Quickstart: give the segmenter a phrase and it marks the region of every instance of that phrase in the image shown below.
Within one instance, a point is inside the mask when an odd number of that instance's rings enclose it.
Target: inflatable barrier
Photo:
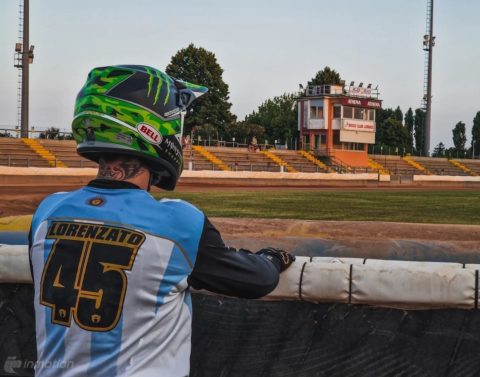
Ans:
[[[219,296],[204,292],[193,293],[192,377],[243,376],[253,377],[276,376],[308,377],[315,376],[480,376],[479,342],[480,314],[478,307],[480,254],[468,251],[468,245],[461,245],[462,253],[448,253],[446,243],[442,253],[432,247],[432,243],[405,242],[406,250],[402,255],[398,248],[400,244],[384,254],[394,256],[397,260],[385,260],[377,258],[359,258],[355,243],[328,240],[294,240],[290,238],[274,240],[280,244],[296,244],[298,248],[307,247],[309,256],[299,256],[293,265],[282,274],[278,287],[262,300],[245,300]],[[0,376],[33,376],[33,367],[36,356],[32,290],[27,248],[24,243],[26,235],[17,234],[20,245],[0,245]],[[381,255],[385,243],[370,243],[365,249],[367,255]],[[236,240],[237,244],[259,245],[261,240]],[[398,260],[410,256],[428,261]],[[449,261],[436,262],[444,253]],[[328,251],[334,252],[335,256],[325,256]],[[0,239],[7,239],[5,232]]]
[[[297,257],[296,261],[282,274],[277,288],[263,299],[270,300],[299,300],[317,303],[327,302],[332,303],[359,304],[386,306],[407,309],[457,308],[462,309],[478,309],[479,272],[480,264],[471,264],[382,260],[359,258],[307,257]],[[28,247],[24,245],[0,245],[0,283],[32,283],[28,257]]]

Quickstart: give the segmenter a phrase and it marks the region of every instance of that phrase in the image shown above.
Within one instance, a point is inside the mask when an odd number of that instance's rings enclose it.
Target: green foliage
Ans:
[[[424,149],[425,139],[425,111],[419,108],[415,110],[414,123],[415,148],[418,155],[424,155],[425,153]]]
[[[465,123],[464,123],[460,121],[456,125],[452,131],[453,136],[453,140],[455,151],[459,152],[464,153],[465,149],[465,145],[467,140]]]
[[[210,124],[205,124],[195,127],[195,137],[199,137],[204,140],[210,139],[213,140],[220,140],[218,132],[218,129],[214,126]]]
[[[473,155],[476,156],[480,156],[480,110],[476,115],[473,120],[472,133],[472,143]]]
[[[406,128],[402,124],[401,122],[393,118],[389,118],[378,125],[377,124],[376,143],[378,146],[389,147],[395,150],[399,153],[403,153],[404,152],[409,153],[411,150],[411,138]]]
[[[401,124],[403,121],[403,114],[399,106],[397,106],[397,107],[394,111],[393,115],[394,119],[400,122]]]
[[[411,191],[380,190],[368,191],[330,190],[302,191],[301,195],[295,191],[256,191],[252,192],[244,191],[221,191],[211,190],[204,192],[167,192],[155,193],[155,197],[180,198],[186,200],[197,206],[210,217],[282,218],[284,219],[370,221],[386,221],[424,223],[466,224],[480,224],[480,191],[476,190],[428,191],[430,190]]]
[[[166,73],[174,77],[196,84],[202,85],[208,87],[209,91],[192,105],[186,118],[184,128],[184,133],[188,134],[193,127],[208,124],[214,126],[218,131],[220,135],[224,134],[225,127],[230,123],[235,122],[235,117],[231,112],[231,104],[229,101],[229,88],[222,78],[223,70],[216,60],[215,54],[201,47],[197,47],[191,44],[188,47],[180,50],[171,58],[171,62],[166,68]]]
[[[69,133],[60,132],[60,128],[50,127],[49,128],[45,130],[46,131],[40,133],[39,138],[42,139],[49,139],[68,140],[73,140],[73,134]]]
[[[381,146],[385,150],[394,151],[401,154],[404,153],[411,153],[412,151],[413,137],[406,127],[402,126],[403,115],[399,106],[394,111],[392,108],[380,109],[376,110],[376,142],[375,149],[379,149]]]
[[[413,141],[413,135],[414,121],[414,117],[413,112],[411,106],[406,113],[405,115],[404,124],[408,132],[411,136],[411,137]]]
[[[277,140],[279,144],[290,143],[297,134],[297,116],[298,112],[296,104],[296,99],[295,95],[286,93],[284,94],[267,100],[259,106],[258,110],[246,116],[245,122],[255,124],[263,127],[265,131],[265,137],[271,144],[275,140]]]
[[[394,118],[394,110],[390,108],[385,108],[387,109],[377,109],[376,112],[376,121],[377,127],[381,124],[385,122],[386,120],[390,118]]]
[[[265,128],[260,125],[243,121],[238,122],[227,125],[225,138],[229,141],[235,139],[235,141],[241,144],[247,144],[250,134],[256,137],[258,143],[264,143],[265,139]]]
[[[444,142],[440,142],[434,149],[432,155],[432,157],[445,157],[445,147],[443,143]]]
[[[308,85],[319,85],[340,84],[341,80],[340,74],[328,66],[327,66],[322,70],[318,71],[316,75],[308,82]]]

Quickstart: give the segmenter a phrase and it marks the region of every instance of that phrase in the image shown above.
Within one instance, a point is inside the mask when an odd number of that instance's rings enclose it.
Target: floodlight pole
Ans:
[[[29,0],[23,0],[24,4],[23,34],[22,64],[22,90],[21,113],[21,138],[28,138],[29,130],[29,56],[30,52],[29,37]]]
[[[433,35],[433,0],[427,0],[430,2],[429,13],[427,16],[429,18],[428,43],[427,52],[428,50],[428,65],[427,82],[426,105],[425,128],[425,138],[424,143],[425,155],[429,157],[430,149],[431,127],[431,113],[432,91],[432,60],[433,48],[435,39]]]

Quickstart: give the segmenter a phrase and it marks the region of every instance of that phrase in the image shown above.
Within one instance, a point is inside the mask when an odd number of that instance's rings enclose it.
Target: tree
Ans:
[[[398,106],[394,111],[392,108],[380,109],[376,109],[376,140],[375,149],[379,149],[381,147],[395,150],[398,148],[398,153],[411,153],[413,144],[413,137],[406,127],[402,125],[401,115],[403,119],[403,114]]]
[[[411,110],[411,106],[406,113],[405,116],[404,120],[404,124],[407,130],[411,136],[413,141],[413,135],[414,121],[414,117],[412,109]]]
[[[396,108],[393,115],[394,119],[402,123],[403,121],[403,114],[399,106]]]
[[[201,47],[197,47],[191,44],[188,47],[180,50],[171,58],[171,62],[166,68],[166,73],[179,79],[208,87],[209,91],[197,101],[193,103],[185,120],[184,133],[189,133],[193,127],[208,124],[214,126],[218,131],[223,136],[226,125],[235,121],[235,117],[231,112],[231,104],[229,101],[229,88],[222,78],[223,70],[216,60],[215,54]]]
[[[394,110],[390,108],[385,108],[387,109],[377,109],[376,112],[376,118],[375,116],[377,127],[382,124],[388,119],[390,118],[394,118]]]
[[[318,71],[317,73],[308,83],[309,87],[311,84],[312,86],[319,85],[328,85],[332,84],[334,85],[338,85],[341,83],[341,79],[339,73],[338,73],[334,70],[333,70],[328,66],[327,66],[322,70]]]
[[[480,111],[476,113],[476,115],[473,120],[472,133],[472,141],[471,145],[472,149],[472,156],[479,156],[480,154]]]
[[[425,133],[425,111],[419,108],[415,110],[414,125],[415,147],[416,151],[418,155],[425,155],[424,149]]]
[[[445,147],[443,143],[444,142],[440,142],[434,149],[432,155],[432,157],[445,157]]]
[[[393,118],[389,118],[377,126],[376,141],[377,147],[381,147],[395,151],[399,153],[408,152],[411,144],[411,140],[409,136],[408,132],[401,122]]]
[[[199,136],[202,140],[219,140],[218,129],[214,126],[210,124],[203,124],[195,127],[195,135],[198,139]]]
[[[256,124],[262,126],[265,131],[265,138],[272,144],[276,139],[278,143],[288,143],[292,144],[294,138],[297,134],[297,112],[296,99],[295,95],[286,93],[284,94],[267,100],[259,106],[258,110],[246,116],[245,122]]]
[[[70,133],[60,132],[60,128],[50,127],[49,128],[39,134],[39,138],[42,139],[48,139],[69,140],[73,140],[73,135]]]
[[[226,140],[233,140],[235,137],[235,141],[241,144],[246,144],[248,141],[249,134],[254,135],[257,139],[257,143],[264,143],[265,139],[265,128],[260,125],[243,121],[238,122],[227,125],[226,130]]]
[[[462,154],[462,156],[465,152],[465,145],[467,140],[465,123],[464,123],[460,121],[456,125],[452,131],[453,137],[453,141],[455,149],[455,151]]]

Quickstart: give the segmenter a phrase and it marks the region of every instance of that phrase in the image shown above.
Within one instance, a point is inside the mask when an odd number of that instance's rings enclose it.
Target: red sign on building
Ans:
[[[370,99],[366,98],[356,98],[346,97],[342,99],[342,105],[346,106],[350,106],[368,108],[378,109],[381,108],[381,101],[379,100]]]

